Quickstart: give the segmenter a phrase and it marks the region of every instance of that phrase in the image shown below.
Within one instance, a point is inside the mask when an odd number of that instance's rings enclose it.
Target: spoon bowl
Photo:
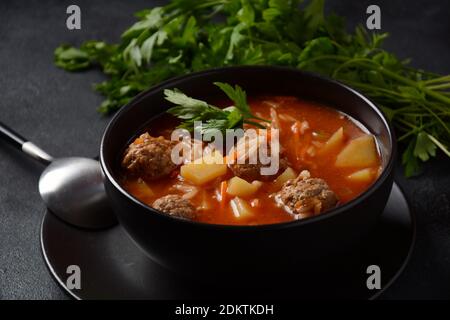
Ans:
[[[62,158],[54,160],[42,173],[39,182],[39,191],[48,208],[64,221],[77,226],[85,228],[105,228],[115,224],[116,220],[109,206],[104,187],[102,170],[98,161],[89,158],[74,157],[70,158]]]
[[[116,223],[116,218],[109,205],[106,193],[104,187],[104,179],[101,167],[98,161],[88,158],[76,157],[56,159],[34,144],[26,139],[4,124],[0,122],[0,138],[47,167],[41,175],[39,182],[39,191],[41,196],[45,203],[52,213],[60,218],[64,221],[77,227],[92,229],[100,229],[110,227]]]

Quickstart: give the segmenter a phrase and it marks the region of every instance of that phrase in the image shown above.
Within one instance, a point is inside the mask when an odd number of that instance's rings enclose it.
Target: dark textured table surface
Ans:
[[[144,0],[111,1],[103,0],[84,1],[30,0],[1,0],[0,5],[0,119],[53,154],[59,156],[93,156],[97,154],[101,134],[109,119],[96,114],[96,108],[103,98],[92,91],[91,84],[102,80],[103,76],[97,71],[69,74],[53,66],[53,49],[62,42],[77,44],[86,39],[117,40],[122,30],[134,21],[132,13],[140,9],[164,2]],[[0,142],[0,299],[63,299],[67,297],[52,278],[45,265],[39,248],[39,230],[44,208],[37,191],[37,180],[42,167]],[[407,180],[402,177],[400,166],[397,170],[396,180],[405,191],[416,214],[418,225],[416,246],[411,260],[401,277],[383,296],[387,299],[410,298],[450,298],[450,161],[441,155],[425,166],[422,176]],[[450,3],[446,1],[370,1],[328,0],[328,8],[346,16],[350,25],[365,22],[365,8],[372,3],[378,3],[382,10],[382,29],[391,33],[391,37],[386,44],[388,48],[402,57],[412,57],[414,66],[445,74],[450,74]],[[65,27],[66,11],[67,6],[74,3],[80,5],[82,12],[82,30],[70,31]]]

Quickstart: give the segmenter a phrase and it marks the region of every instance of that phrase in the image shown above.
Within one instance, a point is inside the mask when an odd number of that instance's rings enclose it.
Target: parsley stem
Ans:
[[[337,68],[334,71],[332,76],[333,78],[337,78],[337,76],[341,70],[351,65],[352,64],[356,64],[360,62],[364,62],[368,60],[365,58],[354,58],[349,60],[348,60],[342,64]]]
[[[409,79],[401,76],[393,72],[388,70],[382,66],[379,66],[379,71],[385,75],[397,80],[402,83],[416,88],[420,90],[422,90],[428,95],[446,104],[450,105],[450,98],[442,95],[434,91],[422,86],[416,82]]]
[[[428,138],[438,147],[449,157],[450,157],[450,152],[448,148],[447,150],[447,147],[443,145],[440,141],[436,139],[433,135],[427,134]]]
[[[374,86],[369,84],[362,83],[350,81],[346,81],[349,85],[354,86],[360,87],[360,88],[368,90],[378,91],[383,95],[389,95],[396,96],[396,98],[403,98],[402,94],[399,93],[392,90],[387,89],[379,87]]]
[[[405,120],[401,118],[398,118],[397,121],[413,129],[417,129],[418,127]]]
[[[400,142],[404,140],[412,135],[416,134],[421,131],[429,127],[431,127],[435,124],[433,123],[430,123],[423,125],[419,127],[414,128],[413,130],[409,130],[408,132],[397,139],[398,142]]]
[[[256,122],[249,120],[244,120],[244,123],[252,125],[258,128],[262,128],[261,129],[265,128],[264,126],[257,122]]]
[[[430,114],[434,116],[434,117],[437,121],[437,122],[441,124],[442,126],[449,134],[450,136],[450,130],[447,126],[442,120],[441,118],[436,115],[433,111],[424,104],[423,106]]]
[[[448,76],[439,77],[432,79],[424,81],[421,81],[426,85],[428,85],[436,83],[446,82],[450,81],[450,75],[446,75]]]
[[[442,83],[444,84],[429,86],[426,87],[429,89],[434,90],[445,89],[449,89],[450,87],[450,83]]]

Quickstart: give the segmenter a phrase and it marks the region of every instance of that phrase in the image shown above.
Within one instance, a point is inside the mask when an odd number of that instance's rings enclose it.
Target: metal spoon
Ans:
[[[75,226],[92,229],[105,228],[116,224],[116,219],[108,203],[107,197],[104,188],[102,171],[99,162],[93,159],[77,157],[55,159],[47,153],[0,122],[0,137],[39,162],[48,166],[41,175],[39,181],[39,191],[42,198],[50,211],[66,222]]]

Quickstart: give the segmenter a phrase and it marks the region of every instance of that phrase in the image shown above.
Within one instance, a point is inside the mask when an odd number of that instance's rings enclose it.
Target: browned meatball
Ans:
[[[172,149],[176,144],[176,142],[168,140],[162,137],[151,137],[148,133],[144,133],[131,144],[130,144],[125,153],[122,163],[122,167],[126,169],[130,174],[149,180],[154,180],[169,175],[177,166],[171,159],[171,153]]]
[[[152,207],[158,210],[171,216],[176,216],[185,219],[193,219],[195,216],[195,209],[189,201],[185,199],[178,195],[167,195],[158,199],[153,203]]]
[[[332,191],[324,180],[319,178],[310,178],[310,175],[308,171],[302,171],[298,177],[285,183],[280,191],[275,194],[275,199],[279,205],[283,206],[289,213],[305,217],[321,213],[334,207],[338,201],[336,194]]]
[[[275,175],[261,175],[261,168],[267,166],[260,163],[254,164],[230,164],[229,167],[235,176],[237,176],[247,181],[251,182],[256,180],[265,181],[269,181],[273,180],[285,170],[288,166],[288,161],[284,158],[280,158],[279,165],[279,169]]]
[[[288,161],[283,155],[281,150],[279,156],[279,163],[278,170],[275,174],[271,175],[261,175],[261,169],[265,167],[270,167],[270,164],[266,164],[264,165],[260,162],[259,153],[261,145],[257,146],[255,145],[261,143],[256,140],[252,140],[248,141],[244,139],[238,140],[236,147],[230,152],[236,152],[237,149],[239,153],[239,146],[241,146],[245,143],[247,149],[240,149],[248,153],[243,155],[239,162],[245,162],[241,160],[244,158],[246,159],[245,163],[234,163],[229,165],[229,167],[235,176],[239,177],[250,182],[257,180],[266,181],[270,181],[274,179],[284,171],[288,166]],[[251,152],[256,153],[257,163],[253,164],[248,163],[249,161],[249,154],[247,154]],[[267,153],[269,157],[272,151],[269,143]]]

